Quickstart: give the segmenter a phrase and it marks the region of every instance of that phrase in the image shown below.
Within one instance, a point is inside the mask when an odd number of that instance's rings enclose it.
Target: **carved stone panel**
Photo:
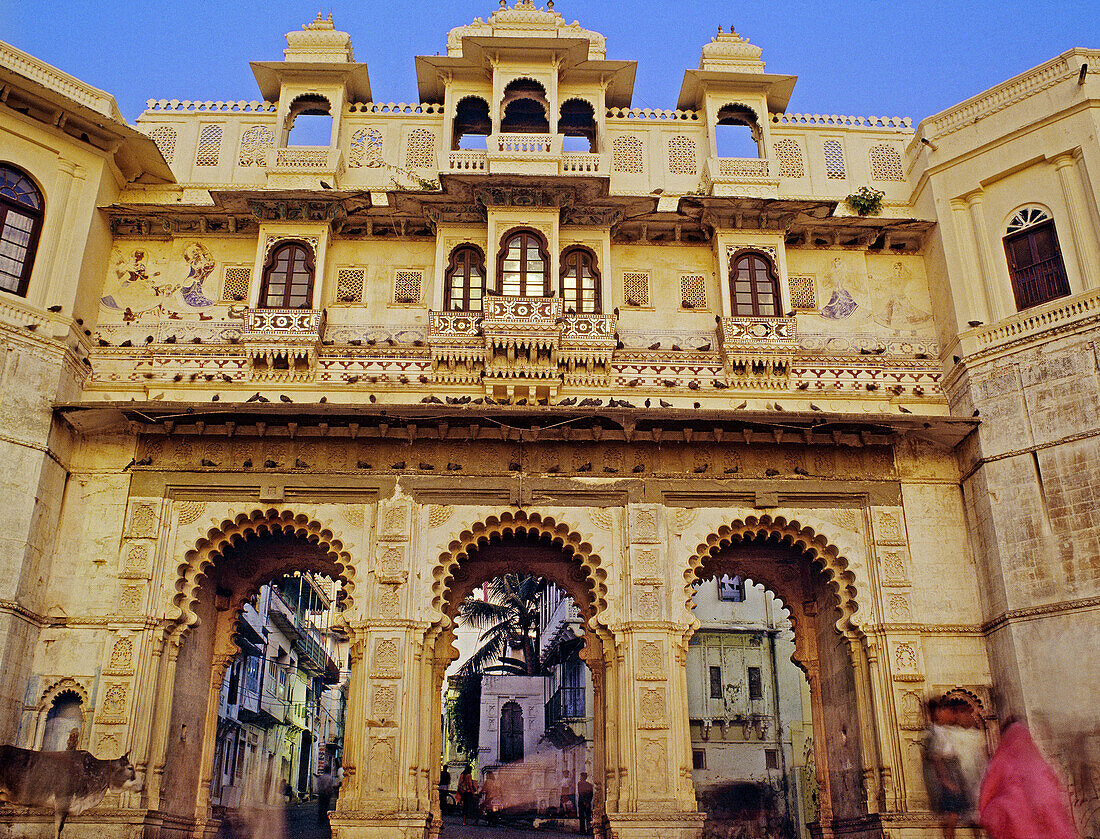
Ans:
[[[391,639],[381,639],[376,642],[370,675],[375,678],[396,679],[401,677],[401,657],[397,642]]]
[[[642,641],[639,645],[639,667],[638,680],[662,680],[667,678],[667,663],[664,651],[664,644],[660,641]]]
[[[654,543],[659,541],[658,526],[658,511],[656,505],[639,505],[632,508],[630,520],[630,542],[635,543]]]
[[[666,692],[664,688],[646,688],[639,691],[639,703],[640,727],[647,729],[668,728],[666,702]]]

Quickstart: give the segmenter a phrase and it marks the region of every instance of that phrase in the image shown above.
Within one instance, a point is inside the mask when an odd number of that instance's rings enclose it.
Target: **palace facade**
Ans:
[[[666,111],[631,107],[635,62],[608,58],[604,37],[524,0],[449,32],[442,54],[416,58],[420,103],[378,103],[347,36],[322,17],[289,35],[283,61],[254,62],[260,101],[156,101],[130,126],[108,95],[8,45],[0,45],[0,451],[12,525],[0,544],[0,739],[31,747],[76,730],[75,745],[108,759],[127,752],[146,784],[68,822],[66,837],[178,839],[216,834],[212,794],[221,683],[240,645],[235,622],[261,585],[297,570],[337,579],[346,596],[339,622],[350,643],[343,783],[332,823],[336,839],[438,837],[441,693],[461,598],[502,571],[543,575],[573,597],[581,616],[591,685],[596,824],[601,837],[689,839],[704,830],[692,764],[704,721],[693,717],[685,668],[700,621],[689,605],[696,581],[728,574],[761,583],[783,603],[793,627],[793,660],[808,681],[806,780],[817,788],[810,828],[817,836],[936,836],[920,774],[921,698],[953,690],[990,724],[1022,713],[1059,761],[1084,830],[1098,830],[1100,571],[1098,405],[1100,52],[1074,49],[912,127],[909,119],[787,114],[795,77],[765,71],[759,47],[720,29]],[[15,836],[48,836],[53,815],[5,808],[0,819]]]

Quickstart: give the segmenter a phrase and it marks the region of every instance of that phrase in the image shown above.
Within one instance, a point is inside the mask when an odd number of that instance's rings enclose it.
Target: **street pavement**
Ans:
[[[441,839],[577,839],[579,834],[546,830],[524,829],[508,826],[462,825],[461,815],[447,815],[444,819],[444,824]],[[302,803],[289,806],[286,813],[287,839],[330,839],[331,835],[327,825],[321,826],[317,824],[317,812],[316,803]]]

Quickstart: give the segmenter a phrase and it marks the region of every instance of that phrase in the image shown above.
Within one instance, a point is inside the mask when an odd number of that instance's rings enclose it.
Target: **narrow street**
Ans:
[[[444,826],[441,839],[574,839],[580,834],[547,830],[526,829],[507,826],[463,825],[460,816],[447,815],[444,819]],[[300,803],[289,807],[286,815],[287,839],[330,839],[330,828],[316,824],[316,803]]]

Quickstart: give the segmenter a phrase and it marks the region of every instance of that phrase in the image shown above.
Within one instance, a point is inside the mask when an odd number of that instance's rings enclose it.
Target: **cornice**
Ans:
[[[1100,596],[1065,601],[1027,608],[1007,610],[981,625],[982,634],[988,635],[999,630],[1009,624],[1020,621],[1057,615],[1092,609],[1100,607]]]

